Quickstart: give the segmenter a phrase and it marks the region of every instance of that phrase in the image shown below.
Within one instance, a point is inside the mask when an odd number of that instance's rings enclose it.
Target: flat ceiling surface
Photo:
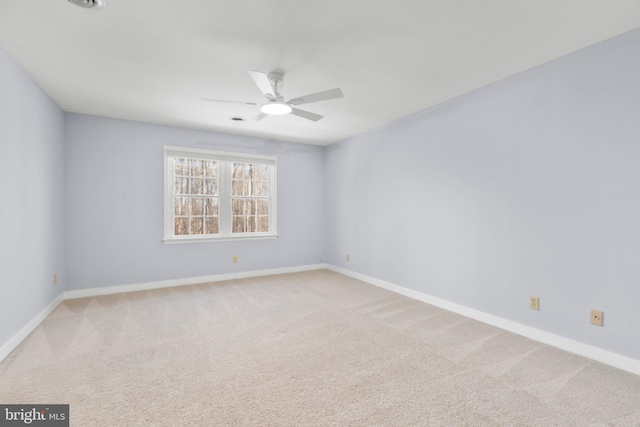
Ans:
[[[106,0],[101,10],[83,9],[64,0],[0,0],[0,45],[64,111],[320,145],[331,144],[622,33],[640,27],[640,0],[519,0],[451,0],[338,1],[268,0]],[[232,122],[230,116],[254,117],[260,112],[257,106],[205,102],[204,97],[261,103],[265,100],[246,71],[284,71],[283,95],[286,99],[337,87],[342,89],[346,97],[299,107],[326,116],[316,123],[294,116],[270,116],[259,122]]]

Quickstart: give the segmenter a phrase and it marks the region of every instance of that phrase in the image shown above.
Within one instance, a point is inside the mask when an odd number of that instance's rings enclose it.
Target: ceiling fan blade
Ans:
[[[323,116],[318,114],[313,113],[295,108],[292,108],[292,110],[290,114],[298,116],[315,122],[323,118]]]
[[[288,103],[292,105],[298,105],[321,101],[333,99],[340,98],[344,97],[343,91],[339,88],[329,90],[320,92],[299,97],[289,100]]]
[[[264,113],[261,113],[256,116],[250,119],[249,121],[252,122],[256,122],[261,120],[268,115]]]
[[[202,98],[202,100],[207,101],[213,102],[230,103],[242,104],[251,105],[259,105],[259,104],[252,102],[247,102],[228,100],[212,99],[206,98]]]
[[[270,82],[268,77],[265,73],[254,71],[248,71],[248,72],[260,90],[265,96],[268,100],[272,101],[276,100],[276,96]]]

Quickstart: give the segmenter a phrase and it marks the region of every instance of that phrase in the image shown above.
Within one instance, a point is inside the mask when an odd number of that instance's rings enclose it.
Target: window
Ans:
[[[207,150],[165,146],[165,219],[164,242],[169,243],[265,238],[276,238],[276,158],[272,157],[219,152]]]

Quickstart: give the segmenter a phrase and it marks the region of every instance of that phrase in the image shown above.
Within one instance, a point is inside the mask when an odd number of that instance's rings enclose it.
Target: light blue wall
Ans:
[[[148,282],[265,269],[315,264],[322,260],[323,240],[322,226],[323,202],[323,147],[272,141],[83,115],[65,114],[67,253],[68,289],[77,289]],[[177,244],[163,244],[163,149],[165,145],[203,148],[217,150],[278,156],[278,238],[273,240]],[[237,265],[231,262],[234,255],[239,256]]]
[[[65,273],[64,266],[63,119],[63,113],[56,105],[4,51],[0,48],[0,149],[2,153],[0,171],[0,347],[49,304],[64,290]],[[53,276],[57,272],[59,280],[59,285],[53,286]]]
[[[325,166],[326,260],[332,264],[640,360],[640,100],[640,31],[634,31],[481,89],[454,100],[327,148]],[[603,329],[588,324],[591,308],[605,311]],[[541,312],[528,309],[529,295],[540,296]]]

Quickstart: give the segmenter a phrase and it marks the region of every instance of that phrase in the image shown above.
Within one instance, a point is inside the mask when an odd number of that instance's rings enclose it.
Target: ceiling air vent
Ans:
[[[104,1],[100,0],[67,0],[71,3],[84,8],[97,8],[102,7]]]

